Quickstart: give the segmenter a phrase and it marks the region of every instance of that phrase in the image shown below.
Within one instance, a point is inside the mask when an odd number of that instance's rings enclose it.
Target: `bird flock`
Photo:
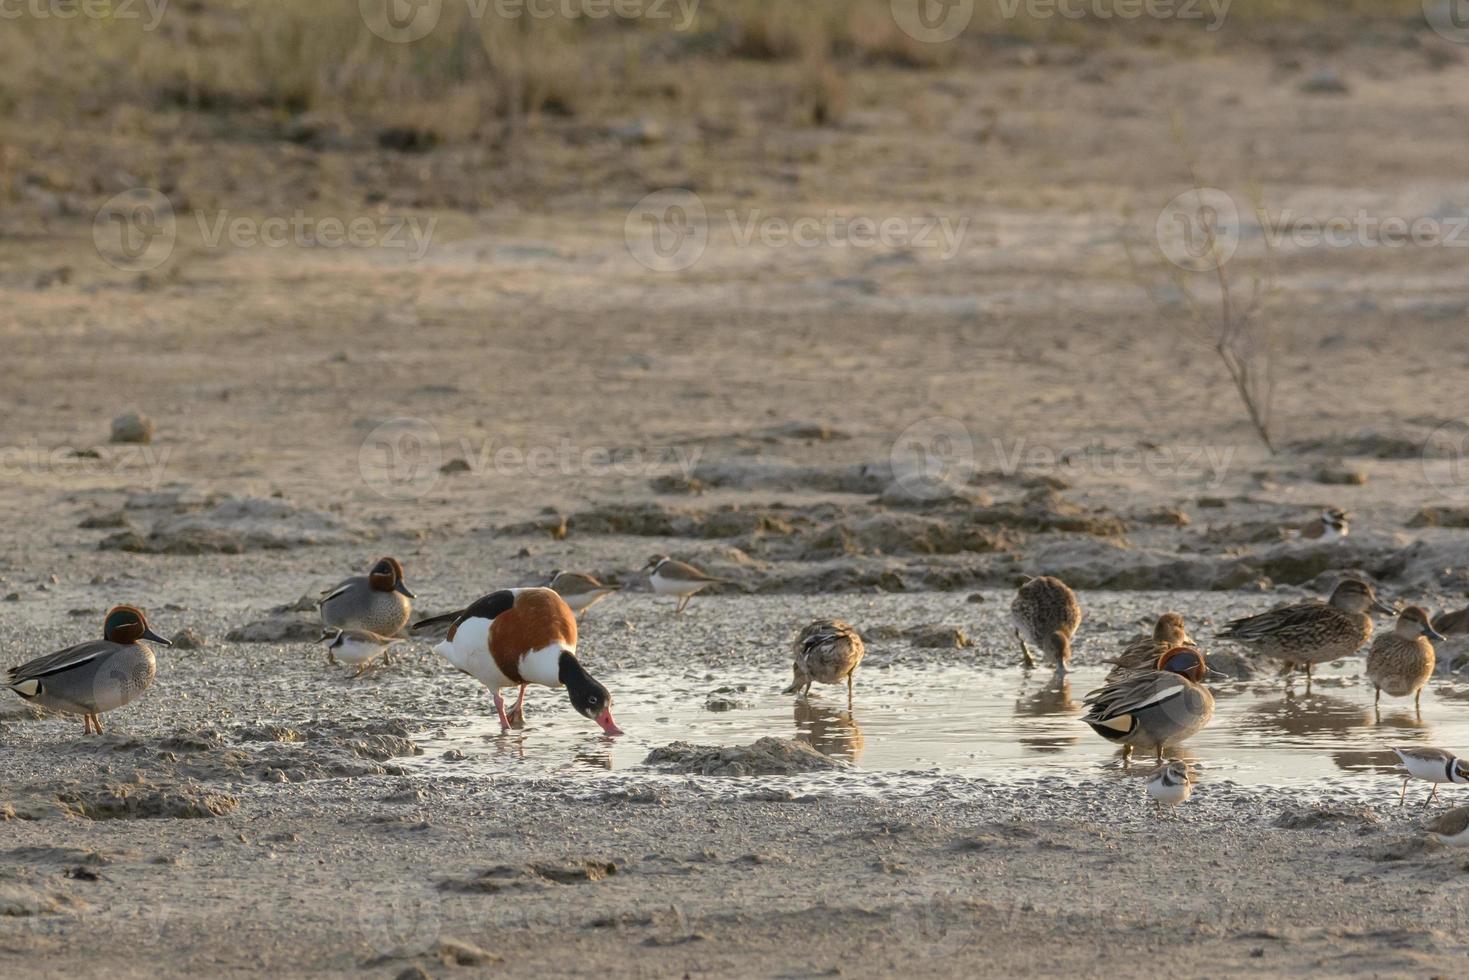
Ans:
[[[498,590],[455,611],[410,623],[414,594],[405,583],[402,563],[383,556],[363,575],[349,578],[323,593],[317,605],[329,662],[356,666],[358,676],[379,662],[390,662],[392,646],[410,636],[434,639],[433,651],[490,690],[502,731],[524,727],[526,690],[532,685],[565,690],[572,707],[611,736],[623,734],[612,716],[613,695],[576,659],[578,617],[622,588],[587,574],[557,570],[541,586]],[[1313,666],[1353,656],[1372,639],[1364,670],[1376,697],[1411,698],[1421,712],[1421,692],[1434,672],[1439,628],[1457,630],[1466,613],[1448,614],[1435,621],[1418,605],[1398,610],[1379,599],[1370,584],[1350,577],[1340,582],[1326,601],[1307,600],[1231,621],[1216,635],[1279,665],[1284,676],[1303,669],[1309,689]],[[1178,612],[1159,615],[1153,634],[1133,640],[1113,660],[1102,686],[1085,695],[1083,720],[1097,735],[1120,748],[1123,767],[1129,769],[1134,751],[1152,752],[1156,766],[1145,779],[1146,794],[1160,806],[1179,807],[1191,797],[1193,780],[1188,764],[1164,754],[1210,724],[1216,703],[1205,681],[1226,676],[1212,669]],[[151,644],[172,645],[152,630],[142,609],[122,604],[107,611],[102,637],[9,668],[2,685],[20,697],[50,711],[83,716],[85,734],[102,733],[101,715],[132,702],[152,685],[158,668]],[[1024,668],[1035,669],[1038,655],[1062,676],[1071,668],[1072,647],[1084,615],[1075,591],[1054,576],[1027,579],[1014,596],[1010,612]],[[807,696],[815,683],[847,686],[849,706],[866,646],[858,629],[837,619],[820,619],[801,630],[792,647],[792,681],[783,693]],[[1442,748],[1394,748],[1403,766],[1403,801],[1411,778],[1432,784],[1425,807],[1443,783],[1469,783],[1469,765]],[[665,555],[656,555],[642,568],[655,595],[674,597],[680,614],[695,594],[723,580]],[[1469,845],[1469,806],[1449,812],[1430,829],[1450,843]],[[1343,514],[1328,511],[1320,522],[1326,533],[1345,533]],[[1393,629],[1374,635],[1373,612],[1397,616]],[[507,708],[503,690],[518,689],[515,704]]]

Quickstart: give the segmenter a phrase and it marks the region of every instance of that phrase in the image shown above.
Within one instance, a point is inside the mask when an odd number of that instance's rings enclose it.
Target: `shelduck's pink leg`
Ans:
[[[512,726],[516,728],[522,728],[524,723],[524,714],[523,705],[526,691],[528,684],[521,684],[520,686],[517,700],[513,708],[509,713],[508,718]]]
[[[503,696],[497,688],[493,693],[493,698],[497,713],[502,729],[502,733],[508,732],[511,726],[506,714]]]

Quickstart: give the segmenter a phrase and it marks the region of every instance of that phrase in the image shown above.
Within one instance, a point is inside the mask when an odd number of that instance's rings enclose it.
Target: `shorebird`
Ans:
[[[348,578],[323,594],[318,605],[323,628],[338,630],[362,630],[382,636],[395,636],[405,628],[411,615],[411,600],[416,597],[404,584],[402,566],[395,558],[384,557],[374,564],[367,575]]]
[[[382,657],[385,663],[391,663],[389,650],[392,645],[398,641],[396,637],[387,637],[363,630],[326,630],[321,637],[321,641],[328,641],[328,658],[331,663],[341,662],[358,667],[353,677],[360,677],[378,657]]]
[[[1402,611],[1392,632],[1381,634],[1375,640],[1367,658],[1366,675],[1375,687],[1374,707],[1378,704],[1384,691],[1391,697],[1414,696],[1415,709],[1420,709],[1421,691],[1433,674],[1436,658],[1432,640],[1443,641],[1444,637],[1432,628],[1426,611],[1415,605]]]
[[[674,613],[682,613],[693,595],[710,585],[727,582],[728,580],[707,575],[693,566],[664,555],[654,555],[643,570],[649,573],[649,581],[656,595],[675,595],[679,599]]]
[[[621,589],[621,585],[607,585],[588,574],[557,570],[552,572],[547,585],[559,594],[578,617],[589,608]]]
[[[1160,765],[1148,774],[1146,782],[1146,794],[1154,800],[1156,808],[1161,812],[1164,806],[1177,807],[1189,799],[1192,792],[1191,773],[1186,763],[1178,760],[1173,760]]]
[[[8,669],[5,685],[22,698],[47,709],[84,716],[84,734],[101,733],[100,714],[128,704],[152,686],[157,671],[154,651],[142,639],[170,647],[171,643],[151,630],[141,609],[124,605],[112,608],[104,619],[103,640],[83,643]]]
[[[1349,535],[1350,531],[1348,516],[1345,512],[1337,508],[1326,508],[1319,517],[1292,530],[1287,536],[1308,540],[1328,542],[1341,540]]]
[[[1058,671],[1064,672],[1068,669],[1073,638],[1082,618],[1081,608],[1074,592],[1057,577],[1043,576],[1031,579],[1019,588],[1011,606],[1012,618],[1022,651],[1024,665],[1028,668],[1036,666],[1028,646],[1034,645],[1050,657]]]
[[[1452,809],[1430,820],[1423,829],[1429,832],[1440,842],[1453,847],[1469,847],[1469,806],[1460,806]]]
[[[1189,636],[1182,615],[1176,612],[1167,612],[1158,618],[1151,636],[1138,637],[1128,643],[1118,657],[1109,661],[1114,666],[1105,679],[1108,683],[1135,671],[1154,669],[1159,657],[1176,648],[1196,645]]]
[[[1311,600],[1230,622],[1218,635],[1252,648],[1261,656],[1282,661],[1287,672],[1299,664],[1304,665],[1309,683],[1312,666],[1352,655],[1372,636],[1374,622],[1367,613],[1369,609],[1391,614],[1397,611],[1378,600],[1370,584],[1347,578],[1339,583],[1327,603]]]
[[[611,694],[585,670],[576,657],[577,635],[576,618],[564,600],[550,588],[537,588],[499,590],[475,601],[464,609],[414,623],[415,631],[449,622],[446,638],[433,649],[460,670],[477,679],[491,690],[502,732],[523,726],[525,690],[531,683],[554,688],[565,687],[574,710],[597,723],[609,735],[622,735],[611,714]],[[507,716],[501,689],[518,685],[519,693],[514,710]]]
[[[1436,798],[1437,785],[1444,783],[1469,783],[1469,767],[1452,753],[1442,749],[1427,747],[1392,748],[1398,756],[1405,771],[1399,804],[1405,802],[1406,787],[1411,778],[1426,780],[1432,784],[1431,791],[1424,803],[1424,807]]]
[[[803,629],[795,640],[793,652],[793,682],[783,693],[789,694],[801,691],[802,696],[809,694],[812,683],[839,684],[846,681],[850,703],[853,691],[853,676],[865,653],[864,641],[855,629],[843,621],[831,619],[816,620]]]
[[[1133,748],[1140,747],[1155,749],[1157,761],[1161,763],[1165,748],[1183,741],[1203,728],[1212,719],[1215,699],[1202,682],[1206,676],[1224,676],[1208,669],[1203,652],[1182,646],[1160,657],[1154,670],[1138,672],[1088,693],[1083,702],[1089,709],[1083,720],[1105,739],[1123,746],[1124,766],[1129,765]]]

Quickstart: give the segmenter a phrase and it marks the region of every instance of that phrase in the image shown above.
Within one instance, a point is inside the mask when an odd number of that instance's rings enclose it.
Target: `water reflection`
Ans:
[[[1252,705],[1225,704],[1216,710],[1215,723],[1219,721],[1221,709],[1244,709],[1235,726],[1243,733],[1267,737],[1282,736],[1303,740],[1320,733],[1344,733],[1354,728],[1370,726],[1374,720],[1372,706],[1334,696],[1317,693],[1298,695],[1288,691],[1283,697],[1258,702]]]
[[[1028,693],[1024,682],[1014,706],[1014,716],[1018,719],[1050,719],[1053,723],[1036,726],[1019,724],[1017,740],[1022,747],[1031,752],[1042,754],[1057,754],[1077,742],[1084,730],[1078,720],[1082,712],[1080,703],[1072,697],[1070,674],[1055,674],[1037,690]]]
[[[863,733],[850,710],[833,708],[813,703],[804,698],[797,698],[794,705],[794,721],[797,733],[796,738],[806,742],[820,752],[855,764],[859,763],[865,744]]]

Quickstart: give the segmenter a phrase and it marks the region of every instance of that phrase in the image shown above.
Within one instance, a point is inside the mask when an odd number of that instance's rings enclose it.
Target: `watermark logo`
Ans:
[[[129,272],[146,272],[163,264],[172,253],[177,237],[177,223],[173,206],[166,196],[150,188],[135,188],[116,195],[106,201],[93,217],[93,241],[99,256],[118,269]]]
[[[667,272],[686,270],[699,261],[708,245],[709,235],[708,214],[702,199],[691,191],[680,189],[665,189],[650,194],[641,199],[627,215],[624,226],[624,238],[627,249],[636,261],[652,271]]]
[[[157,28],[166,11],[168,0],[0,0],[0,21],[12,21],[24,18],[38,20],[72,20],[79,17],[109,23],[129,23],[147,18],[141,29],[150,32]]]
[[[922,43],[944,43],[953,40],[963,33],[973,19],[977,0],[891,0],[891,10],[894,21],[905,34]]]
[[[1240,215],[1233,198],[1227,193],[1216,188],[1197,188],[1178,195],[1171,199],[1159,214],[1155,224],[1156,242],[1163,255],[1176,266],[1190,272],[1212,271],[1224,265],[1233,257],[1240,240]]]
[[[1469,500],[1469,418],[1462,418],[1445,423],[1437,428],[1426,441],[1422,453],[1423,472],[1428,483],[1445,498],[1455,500]]]
[[[1433,31],[1450,42],[1458,44],[1469,44],[1469,0],[1423,0],[1423,10],[1426,21]]]
[[[291,214],[257,218],[232,215],[228,209],[210,214],[196,210],[195,217],[201,239],[206,248],[219,248],[223,243],[235,248],[321,248],[396,249],[404,251],[411,260],[420,260],[429,250],[438,219],[432,216],[422,220],[414,216],[381,215],[331,216],[309,215],[299,209]]]
[[[439,938],[442,913],[438,894],[420,883],[414,882],[383,883],[360,881],[353,890],[356,894],[358,927],[360,935],[379,956],[386,958],[405,958],[421,955],[434,948]]]
[[[957,891],[938,894],[900,907],[893,915],[894,932],[915,940],[912,946],[923,959],[947,959],[964,953],[980,933],[975,906]],[[999,911],[990,908],[992,914]]]
[[[975,451],[973,439],[964,423],[951,417],[937,416],[919,420],[906,428],[893,444],[890,454],[890,462],[894,478],[900,490],[917,500],[932,500],[945,498],[953,494],[955,484],[967,482],[974,469]]]
[[[91,447],[43,447],[33,438],[25,445],[0,447],[0,474],[58,475],[68,478],[81,476],[126,478],[131,482],[138,482],[137,477],[141,474],[147,487],[158,488],[164,480],[172,448],[147,445],[103,445]]]
[[[1147,19],[1152,20],[1207,21],[1205,31],[1215,32],[1223,26],[1233,0],[998,0],[1001,16],[1008,21],[1022,14],[1029,20],[1046,20],[1058,18],[1074,21],[1091,20],[1103,22]]]
[[[364,23],[373,34],[392,43],[410,43],[424,38],[437,26],[442,12],[443,0],[359,0],[359,12]]]
[[[359,448],[358,458],[359,472],[364,483],[381,496],[395,500],[415,500],[432,491],[439,481],[442,457],[439,433],[433,424],[418,417],[398,417],[379,424],[366,437]]]

